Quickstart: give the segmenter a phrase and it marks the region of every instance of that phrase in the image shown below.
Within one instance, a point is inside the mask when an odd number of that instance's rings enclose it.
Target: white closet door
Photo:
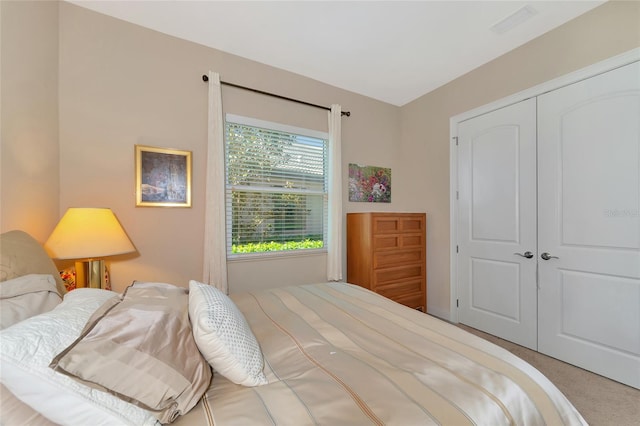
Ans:
[[[542,352],[635,387],[640,387],[640,63],[632,64],[542,95],[538,99],[538,127],[539,253],[539,348]],[[556,257],[545,260],[544,252]]]
[[[458,283],[459,321],[473,327],[533,349],[537,348],[536,323],[537,308],[536,269],[536,142],[535,99],[530,99],[460,123],[458,129],[458,173],[459,191],[458,244]]]

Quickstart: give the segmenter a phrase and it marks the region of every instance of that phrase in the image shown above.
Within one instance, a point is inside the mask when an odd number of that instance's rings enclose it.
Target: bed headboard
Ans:
[[[0,282],[29,274],[51,274],[55,278],[58,291],[63,296],[66,292],[65,286],[54,263],[49,257],[43,247],[32,237],[24,231],[15,230],[0,234]]]

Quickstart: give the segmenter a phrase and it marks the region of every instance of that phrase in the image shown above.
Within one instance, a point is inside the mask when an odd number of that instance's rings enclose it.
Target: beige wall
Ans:
[[[344,211],[426,211],[428,215],[428,276],[429,312],[449,316],[449,117],[543,82],[640,45],[639,2],[608,3],[422,97],[401,109],[290,73],[113,19],[66,3],[0,2],[0,8],[2,23],[2,156],[1,229],[24,228],[44,242],[59,216],[71,206],[102,206],[114,209],[140,254],[112,261],[112,278],[119,291],[134,279],[167,281],[185,286],[189,278],[201,279],[205,159],[206,153],[207,89],[200,76],[210,69],[220,72],[222,79],[325,105],[339,103],[353,115],[343,119],[343,179],[349,162],[390,167],[393,172],[393,202],[389,204],[349,203],[344,193]],[[135,143],[193,150],[193,208],[187,209],[135,208],[133,152]],[[324,255],[289,259],[233,262],[228,266],[231,291],[324,280]],[[326,131],[326,112],[226,87],[222,98],[227,112]]]
[[[186,286],[189,279],[201,279],[203,259],[205,157],[207,138],[207,87],[200,77],[210,69],[219,72],[224,80],[324,105],[338,103],[352,112],[351,118],[342,118],[344,171],[345,181],[349,161],[401,169],[396,150],[400,139],[399,108],[323,84],[316,81],[189,42],[174,38],[62,2],[60,6],[60,153],[63,165],[60,174],[60,213],[73,206],[108,207],[113,209],[139,251],[139,256],[113,261],[111,267],[115,288],[120,290],[134,279],[164,281]],[[174,208],[136,208],[134,196],[134,144],[193,150],[193,207],[188,209]],[[325,255],[273,260],[229,262],[229,280],[231,292],[297,283],[325,281]],[[328,112],[223,86],[223,104],[226,112],[327,131]],[[378,207],[369,205],[348,205],[345,194],[345,210]],[[400,209],[404,202],[399,198],[385,208]],[[394,184],[402,185],[402,179],[394,176]]]
[[[640,46],[640,2],[614,2],[607,3],[495,60],[404,106],[401,113],[402,129],[401,161],[405,170],[411,170],[414,175],[401,187],[397,187],[394,194],[407,201],[404,207],[411,210],[425,210],[428,217],[428,254],[427,259],[428,281],[428,312],[449,318],[450,283],[449,264],[450,237],[449,180],[449,121],[450,117],[496,100]]]
[[[58,125],[58,4],[54,2],[34,2],[0,1],[0,119],[1,136],[0,157],[0,232],[16,229],[25,230],[41,242],[45,241],[58,219],[59,194]]]

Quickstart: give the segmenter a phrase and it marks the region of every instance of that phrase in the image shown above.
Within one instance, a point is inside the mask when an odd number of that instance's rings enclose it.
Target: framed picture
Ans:
[[[135,145],[136,196],[136,206],[163,207],[191,207],[191,183],[192,155],[191,151]]]
[[[365,166],[349,163],[349,201],[356,202],[374,202],[391,203],[391,169],[382,167],[372,166]]]

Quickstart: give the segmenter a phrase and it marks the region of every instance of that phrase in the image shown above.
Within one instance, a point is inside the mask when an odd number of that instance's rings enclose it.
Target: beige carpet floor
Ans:
[[[589,424],[593,426],[640,426],[640,390],[619,383],[515,344],[460,324],[460,328],[486,339],[506,349],[531,364],[544,374],[559,388],[578,410]]]

